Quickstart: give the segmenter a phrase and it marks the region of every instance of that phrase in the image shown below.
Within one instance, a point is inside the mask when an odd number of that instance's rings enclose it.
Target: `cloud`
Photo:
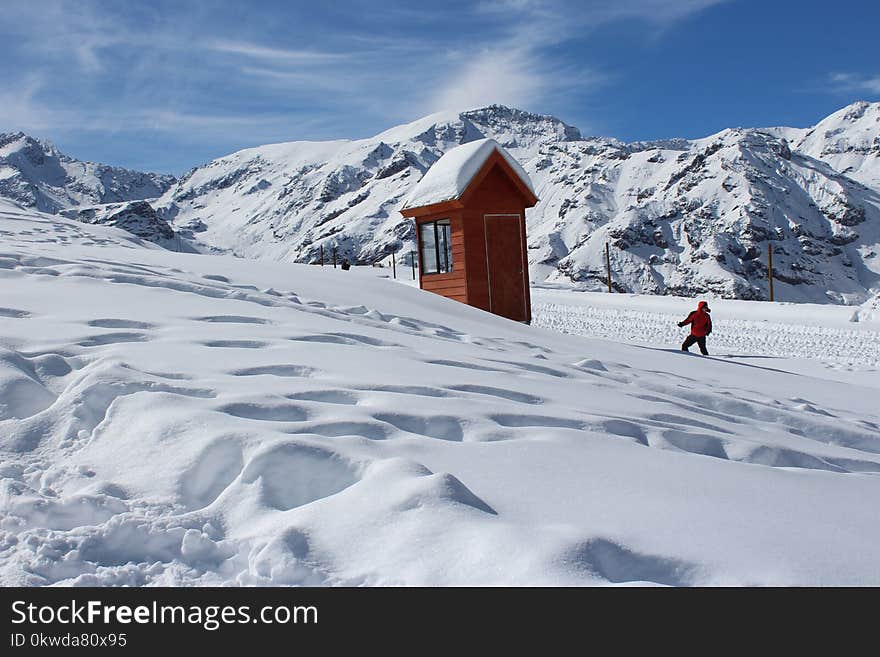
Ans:
[[[296,50],[266,47],[251,43],[242,42],[220,41],[209,42],[205,48],[214,51],[229,54],[244,56],[283,65],[298,64],[310,64],[334,62],[349,59],[349,55],[343,53],[329,52],[314,50]]]
[[[836,92],[866,92],[874,94],[880,94],[880,75],[868,75],[853,73],[846,73],[838,72],[830,74],[829,79],[832,90]]]
[[[377,4],[360,0],[311,6],[300,3],[281,3],[274,11],[251,11],[235,2],[155,0],[150,3],[113,3],[95,0],[43,0],[8,4],[0,28],[0,129],[20,128],[52,137],[80,135],[85,143],[104,133],[139,150],[145,135],[153,134],[170,142],[210,144],[211,149],[293,139],[368,136],[390,125],[443,109],[464,109],[498,102],[539,111],[580,108],[588,95],[608,76],[569,56],[567,42],[585,40],[604,24],[626,20],[641,21],[641,31],[659,30],[719,0],[486,0],[477,3],[451,0],[442,5],[416,6],[402,0]]]
[[[544,78],[527,51],[488,50],[468,58],[429,102],[430,110],[463,110],[495,103],[514,105],[530,105],[541,96],[546,85]]]
[[[27,2],[10,3],[9,7],[4,7],[4,27],[0,32],[5,38],[11,36],[38,61],[51,62],[62,62],[66,65],[75,64],[83,74],[101,73],[105,67],[102,51],[124,44],[135,44],[142,41],[141,35],[101,11],[88,1],[74,2],[62,0],[45,0],[39,3]]]
[[[587,93],[608,77],[582,64],[575,69],[554,59],[550,51],[555,47],[570,41],[588,38],[592,32],[609,23],[624,20],[640,20],[664,29],[670,24],[726,0],[595,0],[591,2],[580,0],[485,0],[476,6],[477,14],[489,16],[498,33],[488,35],[489,43],[454,53],[448,60],[450,71],[441,81],[441,87],[429,96],[429,103],[423,108],[427,111],[453,109],[460,110],[496,103],[518,106],[537,106],[566,90]]]
[[[531,21],[550,22],[563,33],[578,32],[621,20],[639,20],[656,24],[671,23],[688,17],[713,6],[725,3],[731,0],[485,0],[477,5],[478,11],[500,19],[527,16]]]
[[[13,131],[18,130],[28,132],[46,134],[55,130],[68,128],[76,124],[78,118],[71,112],[52,108],[39,100],[38,96],[45,87],[45,82],[41,76],[30,73],[20,85],[5,85],[0,91],[0,129]]]
[[[706,9],[730,1],[728,0],[609,0],[611,1],[597,3],[595,17],[600,19],[604,22],[626,19],[638,19],[657,24],[669,23],[681,20]]]

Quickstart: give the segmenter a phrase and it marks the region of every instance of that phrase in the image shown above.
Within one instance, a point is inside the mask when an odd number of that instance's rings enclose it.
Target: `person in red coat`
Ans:
[[[700,301],[696,310],[691,312],[686,319],[678,324],[679,328],[691,324],[691,332],[681,346],[682,351],[688,351],[693,344],[697,343],[703,355],[708,355],[708,351],[706,345],[706,337],[712,332],[712,325],[709,306],[706,301]]]

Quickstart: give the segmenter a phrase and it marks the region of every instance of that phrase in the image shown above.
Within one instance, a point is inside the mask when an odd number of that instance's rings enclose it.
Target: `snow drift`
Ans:
[[[7,205],[0,208],[0,579],[4,585],[289,584],[293,585],[694,584],[880,584],[879,530],[873,501],[880,492],[880,423],[875,372],[837,372],[827,379],[797,360],[687,356],[661,346],[649,348],[570,336],[523,326],[364,272],[173,253],[113,228],[90,225]]]

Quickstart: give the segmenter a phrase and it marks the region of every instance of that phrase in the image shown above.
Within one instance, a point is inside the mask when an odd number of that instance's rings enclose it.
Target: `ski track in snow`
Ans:
[[[328,585],[447,584],[731,584],[880,583],[876,546],[880,533],[870,501],[880,490],[880,416],[861,381],[872,371],[853,371],[851,384],[815,379],[781,358],[763,366],[694,357],[568,336],[515,324],[425,293],[353,273],[164,252],[110,229],[87,227],[40,215],[0,211],[0,307],[0,582],[25,585],[264,584]],[[601,315],[539,304],[539,318],[557,318],[559,328],[595,330]],[[646,331],[653,318],[635,314],[627,320]]]

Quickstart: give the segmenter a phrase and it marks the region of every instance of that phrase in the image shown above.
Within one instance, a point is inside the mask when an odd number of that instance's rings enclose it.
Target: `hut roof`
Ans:
[[[499,144],[495,140],[488,138],[467,143],[449,150],[430,167],[407,198],[403,209],[417,208],[460,198],[483,165],[493,152],[498,151],[530,191],[534,194],[534,190],[527,174],[518,162]]]

